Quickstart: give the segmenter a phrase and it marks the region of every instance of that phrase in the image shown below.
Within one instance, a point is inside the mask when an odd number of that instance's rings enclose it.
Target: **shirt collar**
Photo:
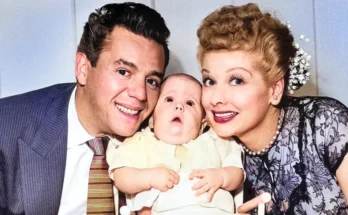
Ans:
[[[83,127],[79,121],[76,109],[75,103],[76,87],[75,87],[72,93],[69,101],[68,114],[68,143],[67,148],[71,148],[85,143],[85,142],[94,138],[94,137],[89,134],[88,133]]]

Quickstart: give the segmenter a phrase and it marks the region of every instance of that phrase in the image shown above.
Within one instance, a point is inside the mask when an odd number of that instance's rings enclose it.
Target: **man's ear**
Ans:
[[[271,90],[270,103],[275,106],[279,104],[283,95],[284,89],[284,79],[283,77],[276,81],[271,88]]]
[[[75,66],[75,74],[78,84],[84,86],[86,83],[88,72],[91,67],[91,65],[85,54],[80,52],[78,52],[76,53]]]

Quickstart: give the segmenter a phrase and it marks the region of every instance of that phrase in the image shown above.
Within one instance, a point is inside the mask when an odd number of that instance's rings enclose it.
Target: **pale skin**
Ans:
[[[180,179],[178,173],[170,169],[163,167],[140,169],[128,167],[123,167],[114,170],[114,178],[118,178],[115,181],[115,186],[120,190],[126,193],[133,194],[154,188],[163,192],[165,192],[178,184]],[[233,190],[240,186],[244,177],[244,173],[242,169],[235,167],[225,167],[221,168],[215,168],[194,170],[189,176],[191,180],[195,178],[201,179],[191,188],[196,191],[197,196],[207,192],[207,200],[210,202],[215,192],[220,188],[229,191]],[[182,115],[189,118],[189,122],[197,120],[203,121],[201,107],[199,102],[201,95],[200,93],[192,97],[196,97],[197,107],[196,111],[190,109],[190,107],[186,107],[185,111],[189,113],[189,115]],[[168,94],[173,102],[175,102],[177,98],[173,95],[170,87],[175,86],[174,88],[181,89],[176,82],[170,84],[166,84],[168,93],[164,89],[160,93],[166,95]],[[151,208],[144,208],[137,213],[141,215],[151,214]],[[200,85],[194,86],[189,85],[190,93],[198,86],[197,90],[201,90]],[[161,113],[159,110],[157,118],[159,119],[163,119]],[[201,124],[198,125],[196,138],[198,136]],[[189,137],[184,143],[193,138]],[[192,125],[188,128],[192,130]],[[160,95],[159,104],[161,101],[161,97]],[[192,121],[189,117],[193,117]],[[190,102],[196,99],[191,99]],[[183,144],[181,143],[173,143],[176,144]]]

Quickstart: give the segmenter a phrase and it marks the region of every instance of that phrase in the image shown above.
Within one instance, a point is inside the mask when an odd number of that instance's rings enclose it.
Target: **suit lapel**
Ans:
[[[59,209],[60,202],[62,191],[66,161],[67,145],[67,113],[69,100],[73,87],[70,87],[56,97],[52,96],[52,101],[47,106],[46,112],[32,140],[28,141],[20,139],[18,141],[20,157],[21,171],[24,205],[26,214],[57,214]]]

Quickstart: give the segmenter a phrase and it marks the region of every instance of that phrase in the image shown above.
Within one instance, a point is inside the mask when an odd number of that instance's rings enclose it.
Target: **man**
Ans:
[[[0,214],[25,214],[29,215],[70,214],[86,214],[89,169],[93,158],[93,153],[86,143],[89,139],[106,135],[115,137],[120,140],[133,134],[137,131],[140,125],[152,112],[159,95],[159,87],[169,60],[169,53],[167,42],[170,33],[162,17],[156,11],[142,4],[130,3],[106,5],[90,15],[77,50],[75,65],[76,84],[61,84],[16,96],[0,99]]]

